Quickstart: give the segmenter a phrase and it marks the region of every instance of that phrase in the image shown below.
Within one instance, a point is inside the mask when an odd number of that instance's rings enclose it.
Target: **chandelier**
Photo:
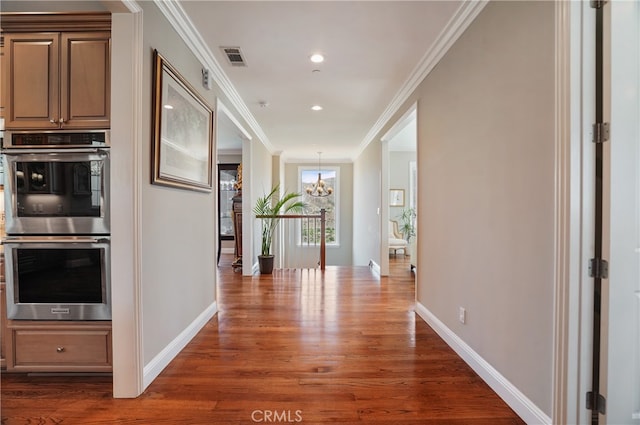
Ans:
[[[319,159],[318,162],[318,178],[316,182],[312,185],[306,187],[305,190],[308,195],[315,197],[325,197],[331,195],[333,192],[333,188],[327,186],[324,181],[321,177],[321,162],[320,160],[321,152],[318,152]]]

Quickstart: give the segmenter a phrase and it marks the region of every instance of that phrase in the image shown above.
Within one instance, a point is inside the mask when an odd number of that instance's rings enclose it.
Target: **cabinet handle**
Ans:
[[[51,118],[50,123],[54,124],[57,124],[56,120],[52,119]]]
[[[59,353],[61,353],[65,351],[65,348],[63,347],[57,347],[56,351]]]
[[[64,118],[60,118],[59,120],[60,124],[64,124],[65,120]]]

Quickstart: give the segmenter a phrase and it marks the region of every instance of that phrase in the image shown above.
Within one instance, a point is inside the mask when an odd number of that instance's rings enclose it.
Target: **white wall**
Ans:
[[[410,194],[409,190],[410,186],[410,162],[416,160],[416,152],[407,152],[391,151],[389,154],[389,189],[400,189],[404,190],[404,199],[405,203],[404,207],[399,207],[389,206],[389,218],[392,220],[399,220],[399,217],[402,213],[403,209],[409,208],[409,198]]]
[[[381,226],[380,219],[382,178],[380,165],[382,160],[381,145],[377,143],[370,143],[354,162],[353,173],[353,203],[354,207],[353,220],[353,265],[368,265],[370,261],[381,265]],[[387,224],[385,223],[383,234],[387,234]]]
[[[253,228],[252,235],[244,235],[248,237],[252,237],[251,246],[243,245],[243,274],[248,275],[253,274],[261,248],[261,225],[253,213],[253,207],[255,206],[257,199],[269,193],[273,187],[272,172],[272,155],[266,147],[261,143],[255,140],[250,143],[250,154],[248,159],[246,155],[242,159],[250,165],[246,171],[243,164],[243,183],[245,178],[249,173],[250,185],[250,193],[247,199],[247,192],[243,188],[243,229]]]
[[[238,164],[242,162],[242,157],[241,153],[229,153],[222,151],[218,151],[217,160],[218,164]]]
[[[121,13],[112,15],[112,50],[122,53],[117,55],[112,54],[112,79],[119,81],[119,85],[112,85],[111,106],[112,141],[111,156],[111,262],[113,382],[113,397],[134,397],[143,391],[143,365],[141,349],[140,318],[136,313],[140,303],[139,282],[139,228],[140,221],[138,205],[135,199],[140,187],[148,182],[137,167],[142,149],[136,141],[141,132],[138,117],[141,106],[140,89],[137,85],[142,76],[136,76],[137,62],[136,58],[141,44],[141,17],[139,13]]]

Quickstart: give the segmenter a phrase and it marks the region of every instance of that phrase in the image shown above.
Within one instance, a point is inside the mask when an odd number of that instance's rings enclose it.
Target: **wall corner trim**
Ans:
[[[482,379],[528,424],[551,424],[552,420],[517,388],[469,346],[465,342],[443,323],[421,303],[416,302],[416,306],[415,311],[427,324],[433,328],[436,332]]]
[[[217,306],[217,302],[214,301],[184,330],[147,364],[144,366],[143,381],[143,389],[146,389],[157,377],[164,369],[180,352],[218,311]]]
[[[372,259],[369,262],[369,266],[372,270],[373,272],[379,274],[377,275],[381,275],[381,268],[379,264],[377,263]]]

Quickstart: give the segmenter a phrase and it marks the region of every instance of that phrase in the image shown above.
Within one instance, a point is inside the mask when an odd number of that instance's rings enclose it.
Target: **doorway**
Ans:
[[[418,203],[417,172],[417,105],[414,104],[383,138],[383,155],[385,159],[387,181],[382,190],[388,191],[386,214],[381,214],[381,219],[386,221],[381,226],[389,232],[389,241],[396,239],[402,239],[406,243],[397,243],[392,247],[390,243],[386,246],[388,252],[383,254],[383,269],[386,259],[390,277],[395,269],[403,273],[403,269],[414,270],[417,264],[417,207]],[[405,245],[402,249],[396,247]]]
[[[233,203],[242,192],[237,189],[243,186],[241,165],[244,161],[243,149],[244,141],[249,140],[248,134],[222,102],[218,100],[217,104],[216,149],[216,169],[218,195],[217,196],[217,207],[218,215],[216,227],[217,243],[217,262],[219,267],[232,267],[236,269],[238,262],[238,258],[242,258],[242,252],[238,252],[237,246],[243,247],[243,244],[236,244],[235,237],[235,229]],[[232,254],[224,256],[225,261],[221,262],[221,254]]]

